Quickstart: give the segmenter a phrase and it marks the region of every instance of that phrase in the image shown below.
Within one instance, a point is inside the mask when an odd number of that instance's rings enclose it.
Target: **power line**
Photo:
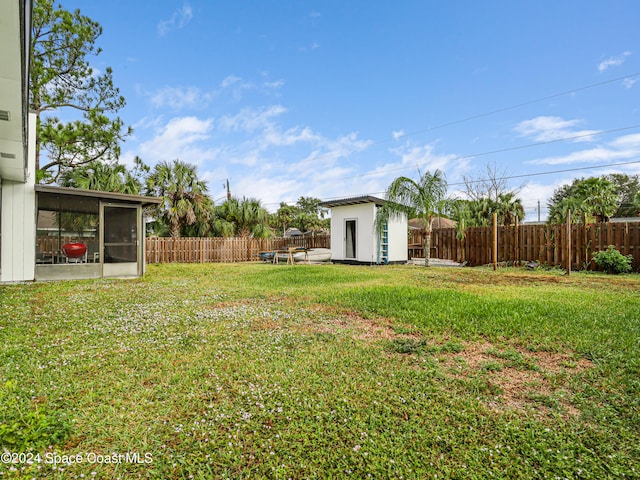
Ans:
[[[640,71],[632,74],[593,84],[539,98],[532,100],[519,103],[511,106],[505,107],[488,112],[475,115],[447,123],[397,136],[396,138],[401,138],[413,135],[427,132],[435,130],[477,119],[529,105],[585,90],[631,78],[640,75]]]
[[[640,163],[640,160],[636,160],[634,161],[622,162],[603,165],[599,165],[586,167],[579,167],[568,169],[563,169],[559,170],[542,172],[517,175],[504,176],[495,180],[507,180],[521,178],[554,174],[571,172],[584,170],[588,170],[618,166],[620,166]],[[448,185],[451,186],[465,185],[465,182],[458,182],[454,183]],[[476,183],[486,181],[486,179],[482,180],[472,180],[466,183]]]
[[[638,128],[640,128],[640,124],[603,131],[566,137],[547,141],[528,144],[489,151],[455,157],[451,161],[461,160],[466,159],[501,153],[539,146],[587,137],[623,131]],[[345,177],[344,180],[385,173],[410,169],[415,167],[413,166],[402,166],[404,167],[399,167],[382,170]]]
[[[636,164],[640,164],[640,160],[636,160],[634,161],[622,162],[584,167],[580,167],[542,172],[522,174],[518,175],[511,175],[498,178],[495,180],[507,180],[530,177],[572,172],[585,170],[589,170]],[[355,195],[348,195],[348,197],[357,197],[369,195],[375,196],[385,194],[386,190],[381,192],[372,192]],[[345,198],[345,196],[338,196],[334,197],[328,197],[322,200],[327,201]],[[477,180],[472,180],[466,183],[476,183],[485,182],[489,179],[481,179]],[[458,182],[454,183],[449,183],[448,186],[458,186],[465,185],[465,182]],[[277,203],[268,203],[264,205],[278,205],[283,202],[279,202]],[[287,201],[286,203],[295,203],[293,202]]]
[[[372,142],[370,146],[375,146],[411,136],[417,135],[478,119],[511,110],[552,99],[590,89],[639,76],[640,72],[636,72],[631,74],[565,91],[523,102],[482,113],[423,129],[417,130],[382,140]],[[338,156],[339,154],[332,152],[305,160],[299,163],[303,163]]]

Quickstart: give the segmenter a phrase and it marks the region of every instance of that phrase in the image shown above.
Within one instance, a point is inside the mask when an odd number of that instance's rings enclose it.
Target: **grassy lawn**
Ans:
[[[277,266],[262,264],[227,265],[150,265],[144,279],[59,282],[0,287],[0,441],[7,452],[39,452],[14,463],[0,462],[0,478],[406,478],[639,478],[640,465],[640,277],[578,273],[568,277],[556,272],[415,267]]]

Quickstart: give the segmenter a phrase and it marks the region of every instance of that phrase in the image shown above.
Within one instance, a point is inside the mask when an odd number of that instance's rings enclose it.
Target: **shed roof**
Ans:
[[[126,194],[93,190],[89,190],[49,185],[35,185],[35,191],[37,192],[62,195],[69,195],[81,197],[89,197],[131,203],[143,204],[143,206],[157,204],[161,204],[162,198],[147,196]]]
[[[349,197],[340,199],[330,200],[320,203],[320,206],[332,208],[333,207],[353,205],[362,204],[373,203],[381,207],[385,202],[385,200],[370,195],[366,195],[362,196]]]

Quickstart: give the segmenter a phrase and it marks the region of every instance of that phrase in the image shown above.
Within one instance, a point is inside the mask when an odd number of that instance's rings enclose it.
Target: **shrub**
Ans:
[[[610,274],[630,273],[632,269],[632,255],[623,256],[612,244],[607,249],[607,250],[595,252],[592,257],[596,264],[605,271]]]

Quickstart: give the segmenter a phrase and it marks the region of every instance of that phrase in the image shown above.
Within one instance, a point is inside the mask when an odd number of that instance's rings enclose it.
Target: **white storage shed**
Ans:
[[[331,243],[332,261],[340,263],[359,264],[377,264],[406,263],[408,259],[408,222],[405,216],[390,219],[381,233],[376,229],[375,222],[377,210],[384,204],[384,200],[373,196],[360,196],[323,202],[321,205],[331,209]]]

